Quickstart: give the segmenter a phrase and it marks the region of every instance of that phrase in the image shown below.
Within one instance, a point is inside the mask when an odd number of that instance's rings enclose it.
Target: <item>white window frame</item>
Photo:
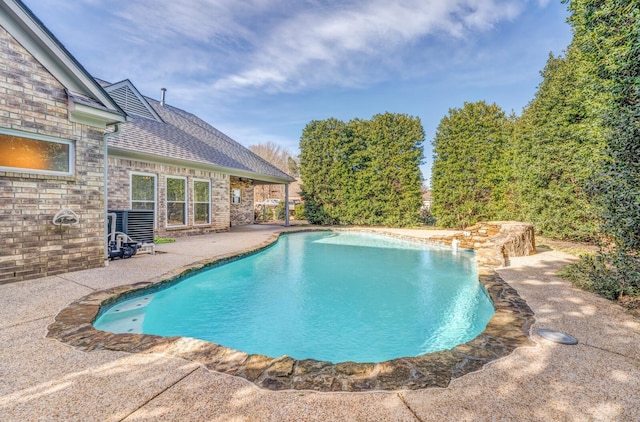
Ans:
[[[210,225],[212,220],[211,211],[212,210],[211,203],[211,181],[206,179],[193,179],[193,222],[195,226],[201,226]],[[208,183],[208,202],[203,202],[196,201],[195,188],[196,183]],[[208,205],[208,221],[205,223],[196,223],[196,204],[206,204]]]
[[[73,176],[75,173],[75,162],[76,154],[74,141],[57,138],[39,134],[31,133],[9,129],[0,128],[0,134],[39,141],[69,145],[69,171],[65,172],[49,170],[44,170],[24,168],[0,166],[0,171],[31,174],[37,174],[57,176]]]
[[[242,203],[242,189],[240,188],[235,188],[231,189],[231,203],[235,205],[238,205]],[[238,192],[238,196],[235,195],[236,191]],[[238,199],[237,202],[235,201],[236,197]]]
[[[165,221],[166,227],[182,227],[187,226],[188,220],[188,202],[189,198],[188,193],[188,187],[187,178],[182,176],[165,176]],[[185,194],[184,203],[184,213],[183,211],[184,218],[184,222],[181,224],[169,224],[168,217],[168,206],[170,202],[168,199],[168,179],[175,179],[182,180],[184,184],[184,190]],[[178,203],[174,201],[170,201],[173,203]]]
[[[130,172],[130,190],[129,194],[130,204],[130,209],[134,209],[132,204],[135,202],[152,202],[150,201],[142,201],[138,200],[134,201],[133,196],[133,176],[148,176],[153,177],[154,181],[154,198],[153,202],[154,220],[154,228],[157,228],[158,194],[157,186],[158,180],[157,175],[152,173],[134,172]]]

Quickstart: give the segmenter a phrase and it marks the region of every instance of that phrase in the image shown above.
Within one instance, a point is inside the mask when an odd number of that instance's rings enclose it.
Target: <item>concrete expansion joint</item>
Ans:
[[[97,291],[98,289],[92,287],[81,283],[71,279],[67,278],[66,278],[63,276],[58,276],[60,279],[77,285],[91,290],[92,291]]]
[[[200,367],[198,364],[194,369],[190,371],[186,374],[175,381],[143,403],[121,419],[117,422],[123,422],[136,412],[142,409],[158,397],[173,387],[178,384],[198,370]]]
[[[640,362],[640,359],[635,357],[629,356],[625,354],[616,351],[601,347],[585,343],[580,343],[581,345],[592,348],[609,353],[613,354],[632,360],[636,362]]]
[[[418,415],[411,407],[407,402],[402,394],[398,393],[397,394],[398,398],[399,398],[406,408],[411,412],[414,417],[416,421],[420,422],[424,422]]]
[[[29,320],[25,321],[22,321],[18,323],[2,327],[0,327],[0,331],[7,330],[16,327],[32,323],[34,322],[52,318],[56,316],[52,314],[46,316]]]

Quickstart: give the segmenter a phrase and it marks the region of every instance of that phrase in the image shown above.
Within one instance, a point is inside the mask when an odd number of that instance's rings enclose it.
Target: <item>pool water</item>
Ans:
[[[333,362],[378,362],[448,349],[472,339],[482,332],[494,312],[492,303],[478,279],[474,253],[424,245],[380,235],[349,232],[308,232],[283,235],[273,247],[259,253],[190,276],[166,289],[115,304],[100,316],[94,325],[97,329],[120,333],[126,332],[198,338],[246,352],[276,357],[287,355],[299,360],[308,358]]]

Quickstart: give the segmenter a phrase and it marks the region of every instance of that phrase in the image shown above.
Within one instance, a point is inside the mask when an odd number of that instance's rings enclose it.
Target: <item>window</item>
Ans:
[[[141,174],[131,173],[131,209],[150,210],[155,210],[156,175]]]
[[[194,224],[210,224],[211,220],[210,213],[210,182],[205,180],[194,180]]]
[[[241,202],[241,189],[233,189],[232,192],[232,204],[240,204]]]
[[[167,212],[167,226],[178,226],[186,224],[186,207],[187,203],[186,198],[186,178],[167,177],[166,182]]]
[[[41,135],[31,134],[0,128],[0,170],[9,171],[18,171],[56,175],[72,175],[74,171],[75,154],[73,142]]]

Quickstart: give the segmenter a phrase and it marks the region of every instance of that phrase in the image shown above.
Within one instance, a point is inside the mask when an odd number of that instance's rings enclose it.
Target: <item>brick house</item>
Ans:
[[[128,123],[121,126],[120,131],[108,136],[109,159],[108,200],[110,209],[155,209],[157,235],[173,237],[189,234],[228,230],[230,226],[250,224],[254,223],[254,186],[261,184],[282,184],[286,186],[295,180],[193,114],[166,104],[163,89],[161,101],[143,96],[128,79],[114,84],[98,81],[129,117]]]
[[[0,284],[104,265],[104,242],[105,128],[125,121],[125,114],[104,90],[20,1],[0,0]],[[62,210],[70,210],[78,216],[77,225],[53,225],[53,217]]]
[[[111,84],[95,80],[20,0],[0,0],[0,284],[103,266],[106,253],[106,209],[155,209],[157,234],[170,236],[226,230],[233,225],[253,223],[253,186],[260,183],[289,184],[291,178],[192,114],[142,96],[129,81]],[[69,215],[69,219],[55,217]]]

